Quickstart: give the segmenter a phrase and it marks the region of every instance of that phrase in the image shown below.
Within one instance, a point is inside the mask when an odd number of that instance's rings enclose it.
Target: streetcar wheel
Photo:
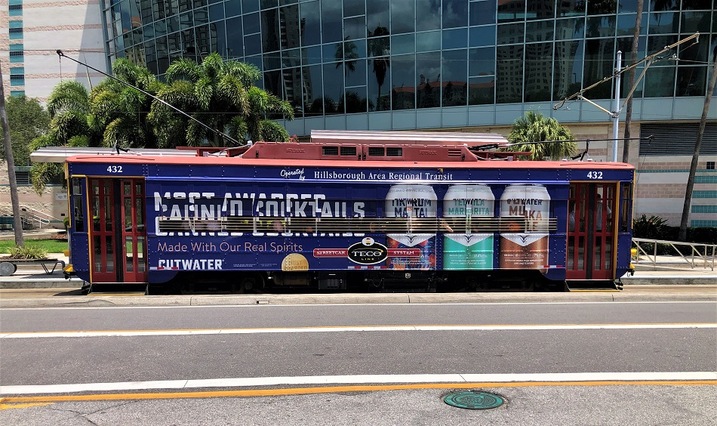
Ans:
[[[261,291],[263,288],[263,281],[261,277],[257,274],[247,275],[243,277],[239,280],[239,284],[237,289],[239,293],[255,293]]]
[[[90,292],[91,294],[92,286],[90,283],[85,282],[81,288],[81,294],[86,295],[88,295]]]

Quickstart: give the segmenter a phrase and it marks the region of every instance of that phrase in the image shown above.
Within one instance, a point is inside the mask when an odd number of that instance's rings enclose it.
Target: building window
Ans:
[[[22,5],[10,5],[9,8],[9,16],[22,16]]]
[[[24,61],[24,52],[22,51],[11,51],[9,54],[11,63],[20,63]]]
[[[716,162],[714,161],[707,161],[706,164],[706,169],[709,170],[715,170],[715,166]]]
[[[10,21],[9,24],[9,38],[12,40],[22,39],[23,35],[23,22],[21,21]]]
[[[25,84],[24,79],[24,75],[11,75],[10,78],[10,85],[13,86],[22,86]]]
[[[12,90],[11,89],[10,94],[12,97],[20,97],[25,96],[25,91],[23,90]]]
[[[15,167],[15,173],[16,181],[18,185],[31,185],[30,174],[30,167]]]
[[[22,28],[11,28],[9,31],[9,38],[12,40],[22,39],[23,35],[23,31]]]
[[[10,68],[10,78],[11,86],[25,85],[24,84],[24,67],[12,67],[14,68]]]

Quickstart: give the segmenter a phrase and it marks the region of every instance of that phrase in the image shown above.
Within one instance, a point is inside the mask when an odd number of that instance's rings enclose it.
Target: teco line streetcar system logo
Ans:
[[[353,262],[362,265],[375,265],[384,261],[390,257],[420,257],[421,253],[420,249],[416,248],[389,248],[370,237],[366,237],[360,242],[351,245],[348,249],[342,248],[317,248],[313,249],[313,256],[316,258],[347,258]]]
[[[366,237],[361,242],[354,244],[348,248],[348,258],[355,263],[363,265],[373,265],[384,261],[388,256],[388,252],[387,247],[377,242],[372,238]]]

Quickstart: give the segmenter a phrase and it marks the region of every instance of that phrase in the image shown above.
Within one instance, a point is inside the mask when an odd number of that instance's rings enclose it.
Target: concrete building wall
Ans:
[[[67,59],[60,59],[56,51],[61,49],[65,55],[89,64],[93,67],[106,72],[107,66],[103,46],[100,6],[98,0],[45,1],[41,0],[23,0],[20,15],[11,16],[8,12],[8,0],[0,0],[0,26],[3,30],[0,36],[0,60],[3,66],[3,84],[6,95],[23,93],[44,103],[55,86],[63,80],[77,80],[88,88],[98,83],[104,78],[101,73],[90,70]],[[22,30],[22,38],[10,39],[7,32],[11,21],[21,22]],[[8,76],[13,68],[17,71],[23,69],[24,85],[12,85]],[[22,62],[10,61],[10,45],[22,45]]]

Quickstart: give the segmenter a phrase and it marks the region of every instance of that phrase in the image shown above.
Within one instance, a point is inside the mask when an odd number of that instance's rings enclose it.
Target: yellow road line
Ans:
[[[305,395],[350,392],[367,392],[432,389],[504,388],[520,387],[591,386],[717,386],[717,380],[646,380],[644,381],[596,381],[552,382],[513,382],[439,383],[381,385],[365,385],[310,387],[240,390],[185,392],[121,393],[14,397],[8,397],[0,398],[0,411],[11,404],[45,404],[63,402],[85,402],[127,400],[191,399],[210,398],[236,398]]]
[[[44,406],[52,404],[52,402],[35,403],[31,403],[9,404],[5,404],[0,402],[0,411],[11,409],[17,409],[30,408],[40,406]]]

